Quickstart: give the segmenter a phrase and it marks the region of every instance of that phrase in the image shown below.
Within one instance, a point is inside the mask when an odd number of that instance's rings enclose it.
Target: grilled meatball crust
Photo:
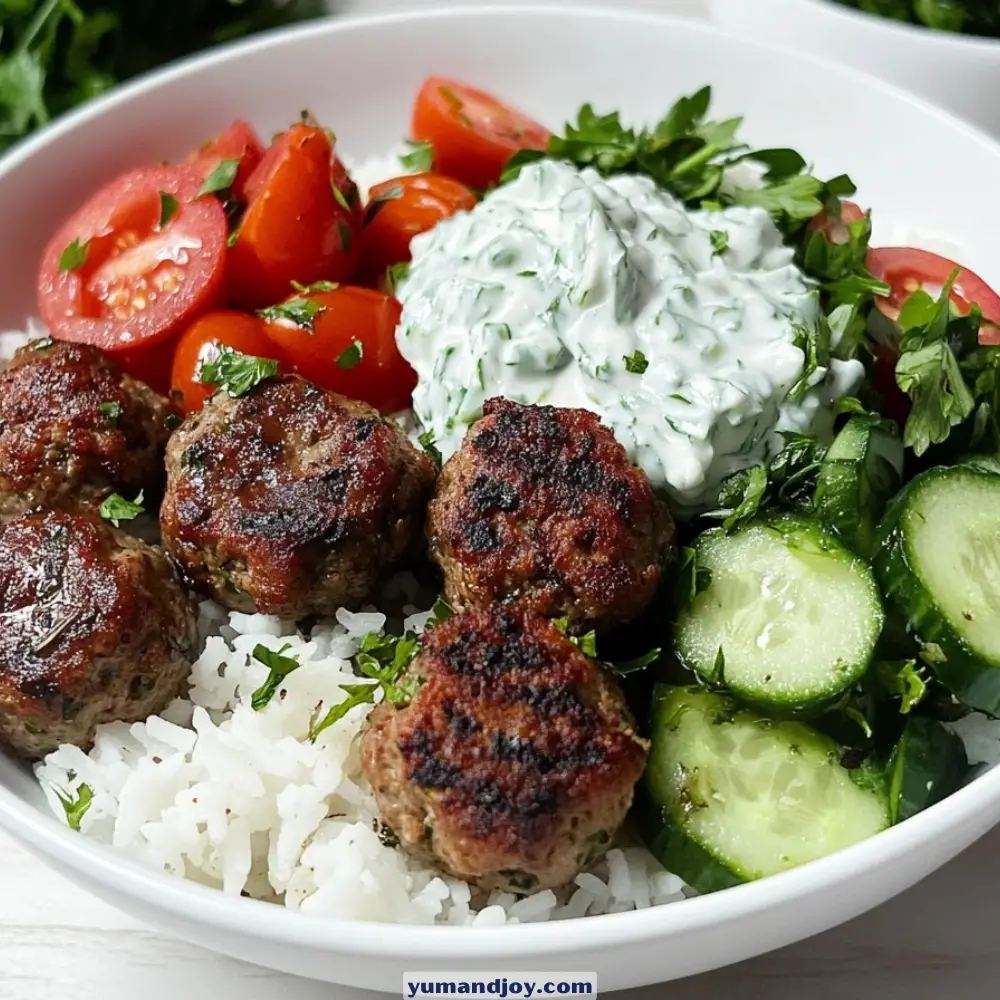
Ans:
[[[471,427],[461,448],[444,467],[429,512],[430,552],[444,573],[446,599],[457,609],[482,607],[499,600],[554,617],[566,617],[574,632],[595,628],[605,632],[640,615],[656,592],[662,571],[673,552],[675,532],[670,512],[655,496],[646,473],[630,462],[626,452],[595,414],[583,410],[523,405],[496,398],[485,403],[484,417]]]
[[[36,758],[67,742],[88,748],[98,725],[113,721],[135,722],[161,711],[183,688],[197,647],[196,617],[162,551],[114,529],[91,514],[35,511],[0,525],[0,736],[24,757]]]
[[[402,682],[416,692],[402,708],[385,700],[370,713],[362,737],[362,761],[384,821],[407,850],[437,863],[456,876],[484,887],[520,892],[565,884],[605,849],[625,817],[646,758],[646,744],[636,733],[617,683],[545,619],[532,613],[495,605],[488,610],[460,613],[429,632]]]
[[[121,492],[130,499],[142,489],[149,495],[158,493],[164,480],[163,453],[176,412],[168,401],[120,370],[109,358],[92,346],[41,340],[19,349],[0,372],[0,518],[39,506],[69,508],[79,505],[95,505],[112,493]]]
[[[431,461],[411,445],[399,429],[370,406],[315,387],[295,376],[264,381],[239,399],[217,392],[200,413],[189,416],[170,442],[167,453],[168,486],[160,514],[163,542],[189,582],[231,609],[297,618],[362,604],[382,576],[402,559],[420,533],[426,500],[435,479]]]

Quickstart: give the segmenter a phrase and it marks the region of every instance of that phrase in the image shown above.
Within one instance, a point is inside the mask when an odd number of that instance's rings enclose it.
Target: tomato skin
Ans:
[[[249,309],[261,307],[286,298],[293,280],[307,285],[322,280],[344,281],[354,272],[360,252],[355,214],[339,205],[332,187],[333,151],[329,137],[321,128],[299,123],[278,137],[247,182],[246,189],[250,200],[228,259],[230,295],[238,306]]]
[[[281,353],[274,342],[266,335],[264,322],[254,315],[231,310],[215,310],[202,315],[182,334],[176,346],[170,376],[171,389],[180,398],[184,411],[188,413],[200,410],[213,391],[212,387],[204,385],[199,378],[202,363],[212,361],[218,356],[220,345],[226,345],[244,354],[281,361]]]
[[[478,203],[475,194],[465,186],[448,178],[428,173],[422,173],[389,180],[373,187],[370,192],[366,223],[362,239],[362,261],[359,272],[369,281],[379,280],[391,265],[410,260],[410,242],[413,237],[432,228],[440,221],[460,211],[469,211]]]
[[[435,172],[451,177],[475,189],[483,189],[498,182],[503,168],[512,155],[520,149],[545,149],[550,137],[549,131],[531,118],[504,104],[491,94],[443,77],[430,77],[423,84],[418,94],[413,111],[411,129],[414,140],[431,142],[434,152]]]
[[[371,289],[352,286],[343,286],[333,291],[306,295],[325,309],[315,317],[312,333],[285,320],[266,322],[266,332],[288,359],[293,370],[314,384],[369,403],[387,414],[408,408],[417,380],[416,374],[399,353],[395,339],[395,330],[401,314],[401,306],[393,297]],[[339,366],[337,361],[356,339],[362,346],[362,359],[349,370]]]
[[[222,160],[239,159],[240,163],[230,191],[232,198],[241,203],[245,203],[247,198],[246,186],[249,178],[264,155],[264,147],[253,128],[245,120],[237,119],[230,127],[191,155],[186,162],[198,170],[203,180],[209,176]]]
[[[56,338],[91,344],[112,353],[149,346],[169,339],[194,316],[217,303],[225,293],[226,216],[219,200],[213,197],[195,198],[203,180],[192,166],[158,166],[130,170],[96,192],[53,236],[42,255],[37,286],[39,314]],[[80,268],[62,271],[59,266],[61,255],[74,240],[87,244],[86,258]],[[164,228],[160,227],[161,193],[171,194],[179,203],[177,211]]]
[[[912,292],[926,284],[939,287],[943,286],[955,270],[959,271],[952,293],[952,302],[960,312],[968,312],[972,304],[979,305],[985,321],[979,333],[979,344],[994,346],[1000,344],[1000,296],[975,273],[948,258],[916,248],[890,247],[869,250],[866,264],[873,276],[889,285],[892,290],[890,296],[876,299],[876,305],[887,318],[895,321],[903,304]]]
[[[895,376],[896,365],[899,355],[898,349],[882,344],[873,344],[871,348],[874,358],[874,382],[882,397],[883,404],[882,411],[885,416],[904,424],[909,414],[912,405],[909,396],[900,389]]]
[[[865,212],[854,201],[840,200],[840,217],[824,213],[819,214],[810,221],[807,227],[807,231],[812,232],[821,231],[825,232],[829,241],[834,244],[845,244],[849,241],[850,235],[847,226],[860,221],[864,218]]]

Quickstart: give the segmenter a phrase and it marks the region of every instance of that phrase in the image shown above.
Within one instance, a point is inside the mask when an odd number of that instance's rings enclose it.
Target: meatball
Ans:
[[[628,810],[646,758],[646,745],[636,732],[617,683],[545,619],[533,613],[495,605],[490,609],[459,614],[430,631],[403,679],[402,690],[415,692],[403,707],[384,701],[369,714],[362,737],[362,761],[384,821],[406,849],[485,889],[499,888],[519,892],[565,884],[605,850]]]
[[[183,689],[197,644],[196,617],[162,551],[109,526],[91,513],[33,512],[0,524],[0,737],[26,758],[38,757],[67,742],[86,748],[92,743],[97,725],[113,721],[135,722],[160,711]]]
[[[264,381],[239,398],[217,392],[200,413],[188,417],[172,439],[167,452],[168,485],[161,511],[162,541],[188,581],[231,609],[297,618],[362,604],[384,573],[398,564],[420,535],[426,500],[434,482],[434,468],[393,423],[369,406],[321,389],[294,376]]]
[[[484,607],[497,600],[568,620],[572,632],[594,628],[605,632],[640,615],[656,592],[664,566],[673,554],[675,531],[667,506],[655,497],[650,482],[595,414],[583,410],[521,405],[497,398],[486,403],[484,417],[471,427],[460,450],[446,463],[429,509],[430,552],[444,573],[446,599],[457,609]]]
[[[163,487],[163,452],[176,414],[168,401],[122,371],[106,356],[91,346],[46,340],[34,341],[17,351],[0,373],[0,517],[8,517],[37,506],[72,508],[77,505],[94,505],[116,491],[131,498],[141,490],[153,495]]]

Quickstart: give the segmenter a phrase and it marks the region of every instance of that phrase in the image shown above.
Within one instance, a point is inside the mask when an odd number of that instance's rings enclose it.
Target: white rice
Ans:
[[[339,685],[357,682],[350,659],[365,633],[403,624],[371,608],[356,614],[344,609],[303,637],[291,623],[265,616],[228,613],[207,601],[199,609],[205,648],[192,669],[188,698],[175,700],[163,714],[133,725],[114,723],[100,727],[91,753],[63,745],[35,768],[53,813],[66,818],[57,791],[75,797],[83,783],[91,787],[94,800],[82,819],[81,832],[155,868],[239,895],[278,902],[307,914],[372,921],[493,925],[575,917],[668,903],[685,898],[685,886],[638,846],[617,847],[568,888],[523,896],[477,891],[380,841],[377,807],[361,769],[357,737],[369,706],[358,706],[310,743],[309,728],[344,696]],[[251,656],[257,644],[295,656],[301,666],[286,677],[267,707],[255,712],[249,700],[268,676],[268,669]],[[404,598],[416,594],[416,582],[406,574],[393,578],[387,590]],[[407,626],[420,630],[429,614],[405,603],[402,610]]]

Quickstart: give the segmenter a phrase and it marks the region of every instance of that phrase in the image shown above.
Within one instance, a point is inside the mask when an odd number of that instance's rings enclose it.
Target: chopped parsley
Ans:
[[[205,179],[196,197],[211,194],[227,195],[235,180],[241,162],[240,158],[222,159]]]
[[[537,271],[533,270],[523,270],[517,273],[518,277],[532,278],[537,276]]]
[[[405,169],[416,173],[422,173],[432,171],[434,164],[434,151],[432,143],[428,141],[422,142],[411,140],[405,140],[410,148],[409,152],[400,157],[400,162]]]
[[[376,681],[381,688],[385,697],[394,704],[403,704],[412,697],[413,692],[409,686],[397,684],[400,676],[420,651],[420,641],[412,631],[400,636],[369,633],[362,641],[355,661],[361,673]]]
[[[242,396],[259,383],[277,374],[279,366],[276,361],[243,354],[227,345],[221,345],[219,354],[215,360],[202,362],[197,379],[203,384],[216,387],[235,397]]]
[[[440,470],[443,464],[443,457],[440,451],[437,447],[434,432],[429,430],[419,435],[418,442],[423,450],[428,454]]]
[[[608,663],[612,672],[620,676],[625,676],[642,671],[659,661],[662,652],[661,648],[654,648],[633,659]]]
[[[123,413],[123,409],[120,403],[116,401],[110,401],[99,404],[98,409],[112,424],[117,424]]]
[[[181,424],[182,420],[179,414],[175,413],[168,413],[164,419],[164,425],[167,430],[173,430]]]
[[[388,201],[402,199],[404,192],[403,187],[399,184],[393,184],[382,191],[370,200],[366,207],[364,219],[364,225],[368,226],[382,209]]]
[[[89,252],[89,240],[82,242],[78,239],[73,239],[65,248],[59,257],[58,267],[61,272],[77,270],[84,266]]]
[[[269,668],[270,673],[265,681],[253,694],[251,698],[251,705],[254,711],[261,711],[270,701],[284,679],[301,665],[294,655],[284,655],[291,645],[286,643],[276,652],[261,644],[257,644],[253,651],[253,658]]]
[[[311,727],[308,736],[309,740],[313,742],[327,729],[345,717],[351,709],[361,705],[374,703],[374,697],[378,684],[346,684],[339,687],[348,695],[343,701],[331,707],[321,721]]]
[[[350,253],[352,242],[352,235],[350,226],[341,219],[338,223],[338,230],[342,248],[345,253]]]
[[[455,613],[453,608],[443,597],[439,596],[435,601],[431,611],[431,615],[426,624],[426,628],[433,628],[443,623],[453,617]]]
[[[131,520],[146,512],[142,504],[144,491],[140,490],[136,497],[135,501],[128,501],[119,494],[115,493],[106,498],[99,507],[99,513],[102,518],[111,522],[115,527],[119,527],[119,522],[123,520]]]
[[[308,285],[303,284],[293,280],[290,284],[294,290],[305,295],[319,293],[326,293],[335,291],[340,287],[338,282],[326,280],[320,280]]]
[[[400,284],[408,277],[410,266],[410,262],[400,262],[388,268],[386,274],[386,288],[388,293],[395,296]]]
[[[641,375],[645,373],[648,367],[648,360],[642,352],[636,350],[630,355],[623,356],[625,367],[629,373]]]
[[[38,351],[47,349],[53,346],[55,340],[50,336],[46,336],[31,342],[29,346],[32,351]]]
[[[351,212],[351,207],[347,199],[336,183],[331,182],[332,193],[338,205],[345,211],[349,213]]]
[[[296,296],[283,303],[258,310],[257,314],[267,322],[285,321],[313,333],[315,319],[327,310],[325,306],[313,299]]]
[[[713,251],[713,256],[723,255],[728,249],[729,245],[729,235],[727,231],[723,230],[715,230],[710,233],[710,240]]]
[[[167,226],[179,209],[179,204],[176,198],[169,193],[161,191],[159,192],[160,204],[160,209],[159,228],[162,229]]]
[[[92,805],[94,794],[92,787],[87,784],[81,784],[77,789],[75,797],[66,795],[57,789],[53,789],[64,809],[67,825],[76,832],[80,832],[82,819]]]
[[[363,355],[363,343],[359,340],[355,339],[338,357],[336,361],[337,366],[343,370],[352,370],[362,361]]]

